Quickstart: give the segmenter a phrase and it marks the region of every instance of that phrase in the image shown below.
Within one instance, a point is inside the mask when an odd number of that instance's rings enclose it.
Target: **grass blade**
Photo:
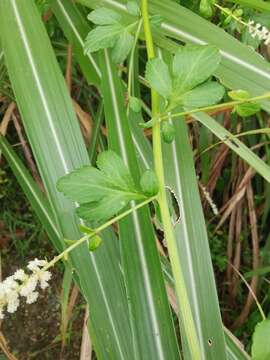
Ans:
[[[89,31],[89,22],[86,21],[76,7],[74,3],[69,0],[50,0],[51,5],[52,9],[66,36],[69,42],[73,48],[74,54],[79,62],[81,68],[84,73],[89,84],[99,85],[100,81],[101,74],[99,69],[97,60],[95,54],[88,54],[86,57],[83,52],[84,41]]]
[[[2,19],[0,26],[1,32],[1,39],[10,78],[26,131],[56,219],[64,236],[68,238],[77,238],[81,235],[78,230],[78,221],[74,215],[74,205],[57,192],[55,184],[58,178],[75,168],[88,163],[88,157],[66,88],[65,84],[38,13],[33,1],[3,0],[0,4],[0,12],[5,15]],[[78,273],[83,293],[91,307],[90,320],[95,349],[99,357],[106,359],[112,358],[124,359],[128,357],[133,358],[130,353],[131,343],[131,335],[128,321],[126,317],[126,304],[124,291],[119,273],[117,250],[117,243],[107,231],[104,235],[104,245],[96,254],[89,254],[87,247],[82,246],[75,250],[71,256],[72,264]]]
[[[148,359],[179,359],[179,354],[170,311],[163,281],[160,262],[155,242],[155,238],[148,209],[144,208],[119,222],[121,252],[125,281],[131,306],[131,324],[137,348],[137,356],[140,358],[144,357]],[[116,68],[112,63],[108,50],[99,58],[102,72],[102,89],[105,115],[108,131],[109,147],[120,154],[127,165],[136,182],[139,182],[139,171],[126,116],[126,108],[124,104],[124,94],[121,82],[118,76]]]
[[[4,137],[0,135],[0,148],[4,156],[8,162],[11,168],[13,173],[16,177],[20,185],[37,216],[44,227],[46,232],[56,249],[60,252],[63,248],[63,244],[62,240],[61,235],[55,223],[52,212],[47,200],[38,187],[26,168],[9,143]]]
[[[185,278],[190,301],[201,345],[204,350],[204,355],[206,359],[226,359],[225,350],[225,344],[223,331],[212,265],[205,222],[201,205],[193,159],[192,151],[189,140],[186,124],[179,119],[175,124],[176,132],[176,140],[170,145],[164,144],[164,159],[166,159],[165,171],[166,175],[166,183],[173,191],[179,202],[180,214],[180,221],[175,227],[175,233],[178,240],[178,255],[185,270]]]

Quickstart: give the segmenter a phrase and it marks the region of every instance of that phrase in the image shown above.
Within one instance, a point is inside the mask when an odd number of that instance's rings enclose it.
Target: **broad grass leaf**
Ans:
[[[185,108],[196,108],[213,105],[219,102],[223,97],[225,93],[225,90],[223,86],[216,82],[208,82],[196,87],[192,90],[187,92],[181,96],[181,102]]]
[[[174,58],[173,61],[174,88],[173,91],[175,95],[181,94],[195,87],[204,82],[214,73],[218,66],[220,62],[221,58],[219,51],[215,46],[207,45],[201,46],[187,45],[184,47],[179,49]]]
[[[97,25],[109,25],[118,24],[121,19],[121,15],[120,15],[116,12],[112,10],[107,8],[101,7],[91,12],[87,17],[90,21]]]
[[[145,76],[151,87],[157,91],[159,95],[164,96],[162,97],[167,98],[171,95],[172,89],[172,82],[167,64],[161,59],[155,58],[156,59],[149,60],[147,63]]]
[[[269,360],[270,358],[270,340],[269,342],[270,336],[270,320],[268,319],[267,319],[263,321],[256,325],[254,335],[253,333],[252,354],[252,360]]]
[[[124,29],[123,25],[117,24],[112,24],[114,25],[97,26],[96,28],[89,32],[86,38],[85,46],[84,51],[86,54],[98,51],[98,50],[114,46],[118,38],[122,33]]]
[[[112,51],[112,58],[115,64],[116,63],[120,63],[124,61],[128,55],[132,47],[134,41],[134,37],[126,30],[125,29],[118,39],[115,44]]]

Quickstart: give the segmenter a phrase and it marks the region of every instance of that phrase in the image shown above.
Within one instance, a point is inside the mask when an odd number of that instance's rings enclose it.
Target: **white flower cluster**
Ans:
[[[253,20],[250,20],[247,25],[249,33],[250,33],[253,38],[258,37],[258,39],[262,41],[263,40],[265,45],[269,45],[270,43],[270,32],[266,27],[261,25],[260,23],[255,24]]]
[[[17,270],[13,275],[8,277],[2,282],[0,282],[0,319],[4,319],[4,310],[10,313],[14,313],[17,309],[20,303],[20,296],[26,298],[26,303],[29,304],[33,303],[37,300],[39,293],[36,291],[38,284],[42,290],[49,286],[48,282],[51,278],[51,273],[42,269],[48,262],[44,260],[35,259],[35,260],[28,262],[27,268],[31,271],[30,275],[26,273],[21,269]]]

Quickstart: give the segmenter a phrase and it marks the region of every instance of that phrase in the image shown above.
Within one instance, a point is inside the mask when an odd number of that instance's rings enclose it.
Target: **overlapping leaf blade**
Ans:
[[[54,13],[58,20],[61,24],[62,29],[69,41],[72,46],[73,51],[78,60],[79,60],[81,69],[84,71],[87,81],[91,84],[98,85],[100,81],[101,74],[98,66],[98,62],[95,54],[88,53],[86,57],[84,54],[84,42],[87,35],[89,31],[89,23],[81,14],[76,7],[72,1],[68,0],[50,0],[50,4]]]
[[[3,47],[10,78],[27,134],[45,186],[47,191],[57,225],[65,237],[72,238],[79,238],[78,221],[74,215],[74,204],[63,197],[56,189],[56,180],[76,167],[88,164],[88,157],[64,82],[37,10],[33,1],[3,0],[0,4],[1,19],[1,40]],[[89,254],[87,246],[82,246],[73,252],[71,257],[72,263],[80,279],[80,283],[84,296],[89,302],[92,310],[90,314],[90,323],[96,352],[100,358],[109,359],[120,359],[133,358],[131,336],[127,313],[126,303],[119,270],[117,242],[112,241],[109,247],[105,245],[94,254]]]
[[[190,144],[186,124],[180,119],[175,123],[176,131],[176,140],[170,145],[164,144],[164,159],[166,159],[166,182],[173,190],[179,202],[180,220],[175,229],[175,233],[177,237],[178,253],[185,272],[186,283],[190,285],[187,288],[199,337],[206,359],[226,359],[224,337],[211,261],[205,222],[201,206],[194,166],[192,150]]]
[[[131,128],[132,132],[133,142],[136,148],[137,154],[137,158],[141,160],[139,164],[142,169],[151,168],[152,166],[152,157],[151,148],[149,143],[144,136],[141,129],[138,124],[141,120],[138,114],[130,113],[130,119],[129,124]],[[231,333],[226,330],[225,333],[226,341],[226,345],[228,359],[235,360],[244,360],[249,359],[248,355],[242,350],[237,342],[233,340]],[[193,272],[190,272],[190,269],[194,269],[195,273],[197,270],[197,259],[195,259],[195,262],[190,264],[188,268],[185,269],[187,273],[186,272],[187,277],[189,275],[192,280],[193,276]],[[201,256],[204,256],[205,246],[201,250]],[[208,280],[204,279],[203,283],[197,285],[203,288],[204,286],[204,282]],[[95,7],[99,4],[99,1],[96,1]],[[116,9],[119,10],[119,8],[116,3]],[[135,87],[138,88],[138,83],[136,83]],[[136,97],[140,93],[135,93]],[[81,63],[79,58],[76,59]],[[66,0],[62,0],[63,4]],[[60,25],[63,20],[61,18]],[[120,5],[120,10],[123,9]],[[88,73],[85,73],[86,78]],[[137,79],[136,74],[134,79]],[[168,166],[172,166],[169,163]],[[164,274],[168,272],[166,271]],[[192,189],[189,190],[192,191]],[[164,273],[164,267],[163,270]]]
[[[171,316],[165,291],[159,258],[155,242],[155,238],[148,209],[145,208],[135,212],[130,216],[119,222],[120,240],[124,274],[127,291],[130,301],[130,315],[137,354],[139,358],[156,359],[178,359],[179,355]],[[100,58],[100,64],[102,72],[102,91],[104,102],[105,115],[108,132],[109,147],[120,154],[131,173],[135,182],[139,183],[139,170],[128,124],[124,102],[124,94],[121,82],[118,76],[117,71],[110,58],[109,52],[105,51]]]
[[[63,251],[63,242],[59,231],[55,223],[51,209],[49,203],[36,184],[18,156],[9,143],[4,137],[0,135],[0,149],[8,162],[16,178],[24,192],[37,216],[42,224],[55,247],[59,251]]]

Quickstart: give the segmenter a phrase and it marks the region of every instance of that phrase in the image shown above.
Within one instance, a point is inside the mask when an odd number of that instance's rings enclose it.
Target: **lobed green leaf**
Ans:
[[[224,87],[218,83],[212,81],[201,85],[186,93],[181,96],[180,101],[185,108],[196,108],[213,105],[217,103],[224,97],[225,91]]]
[[[115,64],[116,63],[120,63],[124,61],[128,55],[133,45],[134,39],[134,37],[125,29],[120,36],[116,42],[113,48],[112,53],[112,58]]]
[[[111,25],[97,26],[96,28],[89,32],[86,38],[85,46],[84,50],[85,54],[92,53],[90,52],[95,52],[101,49],[112,47],[114,46],[118,38],[121,34],[122,33],[124,28],[122,25],[118,24],[115,24]]]
[[[120,157],[112,151],[108,150],[100,154],[97,159],[97,165],[99,170],[91,166],[85,166],[76,170],[60,179],[57,184],[58,190],[64,193],[69,198],[77,202],[81,205],[76,211],[81,218],[90,222],[96,222],[105,221],[117,213],[126,206],[129,201],[146,197],[137,189],[127,168]]]
[[[107,8],[102,7],[93,11],[89,14],[87,18],[92,22],[97,25],[109,25],[118,24],[121,19],[121,15],[116,12],[112,10]]]
[[[270,357],[270,340],[269,342],[270,334],[270,319],[267,319],[263,321],[256,325],[255,331],[253,335],[252,354],[252,359],[255,360],[268,360]]]
[[[218,66],[221,60],[221,56],[218,49],[214,46],[210,45],[200,46],[191,45],[187,45],[178,50],[173,60],[173,74],[175,79],[173,86],[175,95],[181,94],[195,87],[204,82],[214,73]]]
[[[147,61],[145,76],[151,87],[154,89],[162,96],[166,99],[167,97],[168,99],[171,94],[172,90],[172,83],[171,78],[167,64],[161,59],[156,58],[151,60]]]

